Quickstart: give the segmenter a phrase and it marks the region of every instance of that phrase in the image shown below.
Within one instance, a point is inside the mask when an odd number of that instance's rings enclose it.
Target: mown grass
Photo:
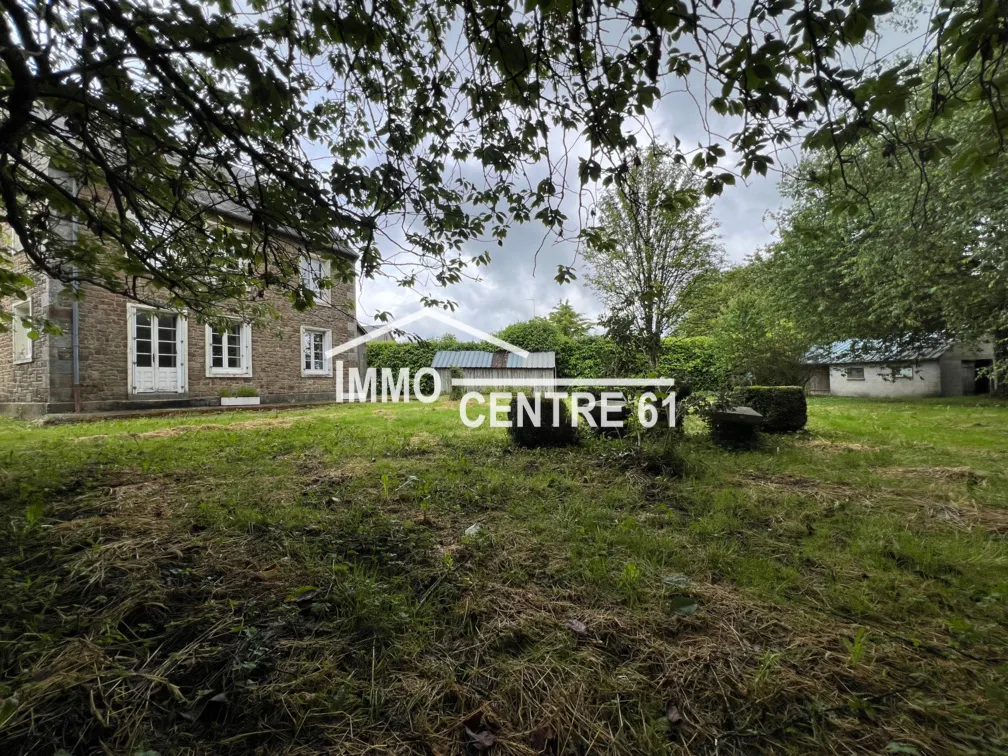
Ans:
[[[590,440],[574,450],[513,450],[502,430],[464,428],[452,405],[336,406],[310,410],[180,416],[49,427],[0,420],[0,495],[3,537],[0,590],[0,752],[373,752],[464,753],[490,743],[496,753],[998,752],[1008,749],[1008,609],[1008,405],[989,400],[890,402],[813,399],[807,433],[768,439],[760,450],[735,454],[717,450],[693,424],[677,450],[684,476],[670,477],[632,442]]]

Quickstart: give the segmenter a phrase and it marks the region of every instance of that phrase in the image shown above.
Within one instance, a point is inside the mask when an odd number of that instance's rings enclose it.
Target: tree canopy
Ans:
[[[824,153],[811,154],[782,186],[791,204],[780,216],[780,241],[771,248],[771,263],[779,283],[780,305],[799,318],[821,343],[847,338],[923,343],[936,337],[984,338],[1008,328],[1008,157],[998,153],[989,160],[974,160],[975,150],[996,138],[981,106],[958,109],[934,135],[955,144],[948,159],[930,167],[924,184],[919,183],[919,164],[887,148],[884,140],[870,138],[848,152],[858,169],[847,189],[828,178],[833,157]]]
[[[599,221],[605,236],[605,243],[588,249],[585,256],[592,268],[588,281],[609,311],[602,321],[611,336],[620,341],[631,341],[647,355],[652,367],[657,367],[663,338],[674,329],[686,314],[682,296],[692,282],[718,268],[723,256],[719,232],[708,201],[700,199],[701,179],[673,153],[656,145],[638,155],[634,166],[623,181],[606,191],[599,203]]]
[[[591,319],[579,313],[571,306],[567,299],[558,302],[547,318],[560,332],[564,336],[570,338],[579,338],[587,335],[592,325]]]
[[[490,259],[488,249],[477,255],[471,246],[501,244],[510,225],[536,219],[555,234],[572,234],[562,204],[569,191],[626,177],[644,120],[657,99],[673,95],[729,120],[737,129],[724,139],[711,133],[689,153],[707,194],[774,164],[776,150],[799,140],[838,152],[866,135],[880,134],[918,161],[949,149],[925,127],[964,103],[979,103],[991,137],[964,159],[975,161],[1003,148],[1004,39],[1008,9],[998,0],[944,1],[935,6],[925,47],[933,65],[926,77],[912,60],[876,56],[872,31],[893,12],[889,0],[759,0],[743,11],[716,0],[687,3],[528,0],[519,8],[492,0],[377,0],[373,3],[279,2],[150,3],[143,0],[5,1],[0,18],[0,189],[3,217],[32,263],[60,280],[85,280],[132,297],[212,315],[223,299],[244,304],[251,314],[269,308],[262,296],[267,287],[285,291],[299,307],[311,304],[311,290],[292,277],[300,257],[345,247],[358,253],[362,275],[389,274],[408,287],[424,279],[448,286]],[[931,94],[916,131],[895,132],[890,125],[922,90]],[[26,283],[6,257],[0,264],[0,295],[23,296]],[[575,188],[565,184],[567,134],[580,138]],[[589,248],[602,238],[589,221],[575,231]],[[332,277],[349,277],[349,262],[336,254]],[[558,281],[575,276],[572,266],[559,266]],[[448,299],[425,299],[426,304],[452,306]]]

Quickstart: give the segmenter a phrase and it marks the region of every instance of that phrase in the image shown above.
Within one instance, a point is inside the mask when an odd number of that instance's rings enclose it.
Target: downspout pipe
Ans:
[[[72,357],[73,387],[72,391],[74,408],[74,413],[79,413],[81,409],[80,386],[79,322],[79,283],[77,266],[72,266],[72,289],[73,293],[72,304]],[[71,243],[76,244],[78,236],[78,222],[75,216],[71,218]],[[71,179],[72,183],[71,187],[74,197],[76,197],[78,188],[76,179]]]

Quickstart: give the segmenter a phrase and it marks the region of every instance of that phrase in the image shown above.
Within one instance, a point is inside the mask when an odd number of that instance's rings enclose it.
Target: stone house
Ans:
[[[236,320],[229,328],[217,329],[188,317],[185,312],[158,311],[86,283],[81,285],[81,298],[75,305],[68,286],[31,268],[25,255],[17,249],[16,239],[8,232],[0,242],[18,269],[35,280],[24,302],[4,301],[4,305],[17,316],[9,329],[0,333],[0,412],[25,418],[54,413],[220,405],[220,395],[246,385],[257,391],[263,404],[329,401],[338,399],[334,363],[343,362],[345,372],[357,364],[358,354],[352,351],[331,360],[326,353],[331,347],[356,337],[355,285],[347,281],[317,295],[315,307],[299,313],[287,299],[275,293],[270,299],[280,318],[255,326]],[[62,332],[30,338],[19,317],[46,317]],[[314,281],[327,262],[312,258],[301,263],[304,283],[317,291]]]
[[[993,386],[988,374],[994,359],[993,343],[983,342],[972,345],[944,339],[928,347],[914,350],[886,350],[870,342],[863,342],[857,345],[850,341],[839,342],[812,350],[806,357],[806,363],[810,369],[810,378],[806,385],[806,393],[814,395],[899,398],[906,397],[953,396],[991,393]]]

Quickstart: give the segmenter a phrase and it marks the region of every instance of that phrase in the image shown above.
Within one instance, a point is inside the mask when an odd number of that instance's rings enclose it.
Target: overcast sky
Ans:
[[[543,244],[545,229],[539,222],[512,226],[503,247],[490,246],[492,261],[488,267],[478,269],[481,280],[460,282],[446,290],[435,287],[418,287],[414,290],[400,288],[393,280],[381,279],[361,282],[358,293],[358,316],[362,323],[372,323],[375,312],[386,311],[399,318],[420,308],[418,292],[422,291],[442,298],[447,297],[459,303],[454,317],[487,331],[494,332],[511,323],[546,314],[562,299],[568,299],[575,309],[593,318],[601,314],[601,305],[584,281],[585,262],[576,258],[576,246],[570,242],[556,242],[550,237]],[[720,226],[728,264],[738,264],[771,239],[772,222],[764,216],[768,210],[775,210],[781,205],[777,189],[778,175],[771,175],[766,178],[758,177],[746,186],[727,187],[723,195],[714,201],[713,209]],[[554,281],[557,265],[574,263],[579,280],[561,285]],[[411,329],[425,338],[445,333],[444,325],[418,323]],[[469,250],[475,256],[488,247],[474,244]],[[671,142],[672,133],[660,135]]]
[[[453,317],[492,333],[511,323],[546,314],[562,299],[568,299],[575,309],[595,319],[601,312],[601,305],[584,281],[585,262],[577,259],[574,243],[545,240],[545,229],[535,222],[512,227],[503,247],[475,244],[466,250],[476,256],[488,248],[493,258],[490,266],[478,269],[481,281],[467,281],[445,289],[419,286],[414,290],[400,288],[388,278],[361,282],[358,292],[358,317],[363,324],[372,323],[375,312],[387,311],[397,318],[421,309],[420,292],[459,303]],[[713,202],[713,212],[719,223],[728,266],[736,265],[773,239],[773,221],[767,216],[782,206],[778,188],[780,165],[766,177],[754,177],[746,184],[726,187],[723,194]],[[666,92],[649,116],[649,130],[660,140],[670,142],[677,136],[685,147],[709,140],[698,108],[687,94]],[[885,30],[879,45],[879,51],[900,49],[917,35],[917,29]],[[560,286],[553,280],[558,264],[575,265],[580,279]],[[442,324],[422,322],[411,327],[410,332],[425,337],[439,336],[447,331]],[[721,135],[734,131],[732,123],[716,122],[708,124]],[[572,197],[565,207],[569,217],[577,217],[577,199]],[[794,164],[796,155],[780,154],[781,164]],[[574,159],[568,181],[574,180],[577,163]],[[559,142],[562,135],[551,135],[550,143]],[[642,133],[638,141],[645,143],[650,139]],[[725,167],[731,167],[731,153]]]

